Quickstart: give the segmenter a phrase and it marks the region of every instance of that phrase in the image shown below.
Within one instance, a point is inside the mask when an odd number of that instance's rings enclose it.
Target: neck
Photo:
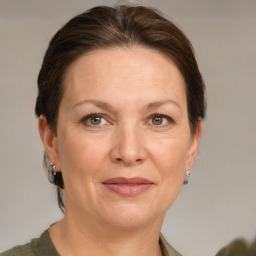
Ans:
[[[81,255],[92,256],[90,255],[119,256],[137,255],[146,256],[160,256],[162,255],[159,243],[159,236],[164,216],[156,222],[145,225],[139,227],[125,228],[108,225],[83,217],[82,221],[78,218],[66,212],[65,217],[60,221],[53,225],[49,230],[51,238],[59,254],[64,256],[69,255]]]

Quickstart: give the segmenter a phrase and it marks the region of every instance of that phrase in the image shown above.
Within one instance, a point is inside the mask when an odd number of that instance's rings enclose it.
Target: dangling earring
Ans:
[[[57,172],[56,171],[56,166],[52,163],[50,163],[50,165],[52,169],[52,175],[55,176],[56,176]]]
[[[190,170],[186,171],[186,172],[183,184],[185,184],[185,186],[188,182],[188,178],[189,178],[191,174]]]

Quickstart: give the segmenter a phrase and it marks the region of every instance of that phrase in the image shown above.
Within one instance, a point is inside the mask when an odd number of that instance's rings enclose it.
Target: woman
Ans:
[[[141,7],[120,6],[113,8],[100,6],[92,9],[72,19],[58,31],[51,41],[45,56],[38,78],[38,96],[36,104],[36,113],[39,118],[39,132],[46,151],[46,163],[49,173],[49,180],[56,185],[59,205],[64,213],[64,218],[54,224],[37,239],[26,245],[16,247],[2,254],[6,255],[155,255],[181,255],[168,244],[160,233],[165,214],[176,198],[183,184],[188,182],[189,170],[195,160],[201,131],[201,120],[205,117],[204,84],[196,62],[190,42],[176,26],[152,9]]]

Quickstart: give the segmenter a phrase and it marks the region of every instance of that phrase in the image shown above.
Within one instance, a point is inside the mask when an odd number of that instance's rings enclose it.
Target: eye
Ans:
[[[159,114],[153,114],[155,115],[151,116],[150,121],[150,123],[154,125],[155,126],[164,126],[169,124],[167,123],[173,123],[173,122],[172,118],[169,117],[165,115]]]
[[[157,116],[152,118],[152,123],[155,125],[161,125],[163,122],[163,117]]]
[[[100,114],[92,114],[87,116],[82,119],[82,122],[89,126],[99,126],[104,125],[108,123],[104,117]]]

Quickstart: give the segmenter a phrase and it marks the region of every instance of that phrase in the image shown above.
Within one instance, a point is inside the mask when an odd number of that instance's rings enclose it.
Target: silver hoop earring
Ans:
[[[191,174],[190,170],[186,171],[186,172],[183,184],[185,185],[188,184],[188,178],[189,178]]]

